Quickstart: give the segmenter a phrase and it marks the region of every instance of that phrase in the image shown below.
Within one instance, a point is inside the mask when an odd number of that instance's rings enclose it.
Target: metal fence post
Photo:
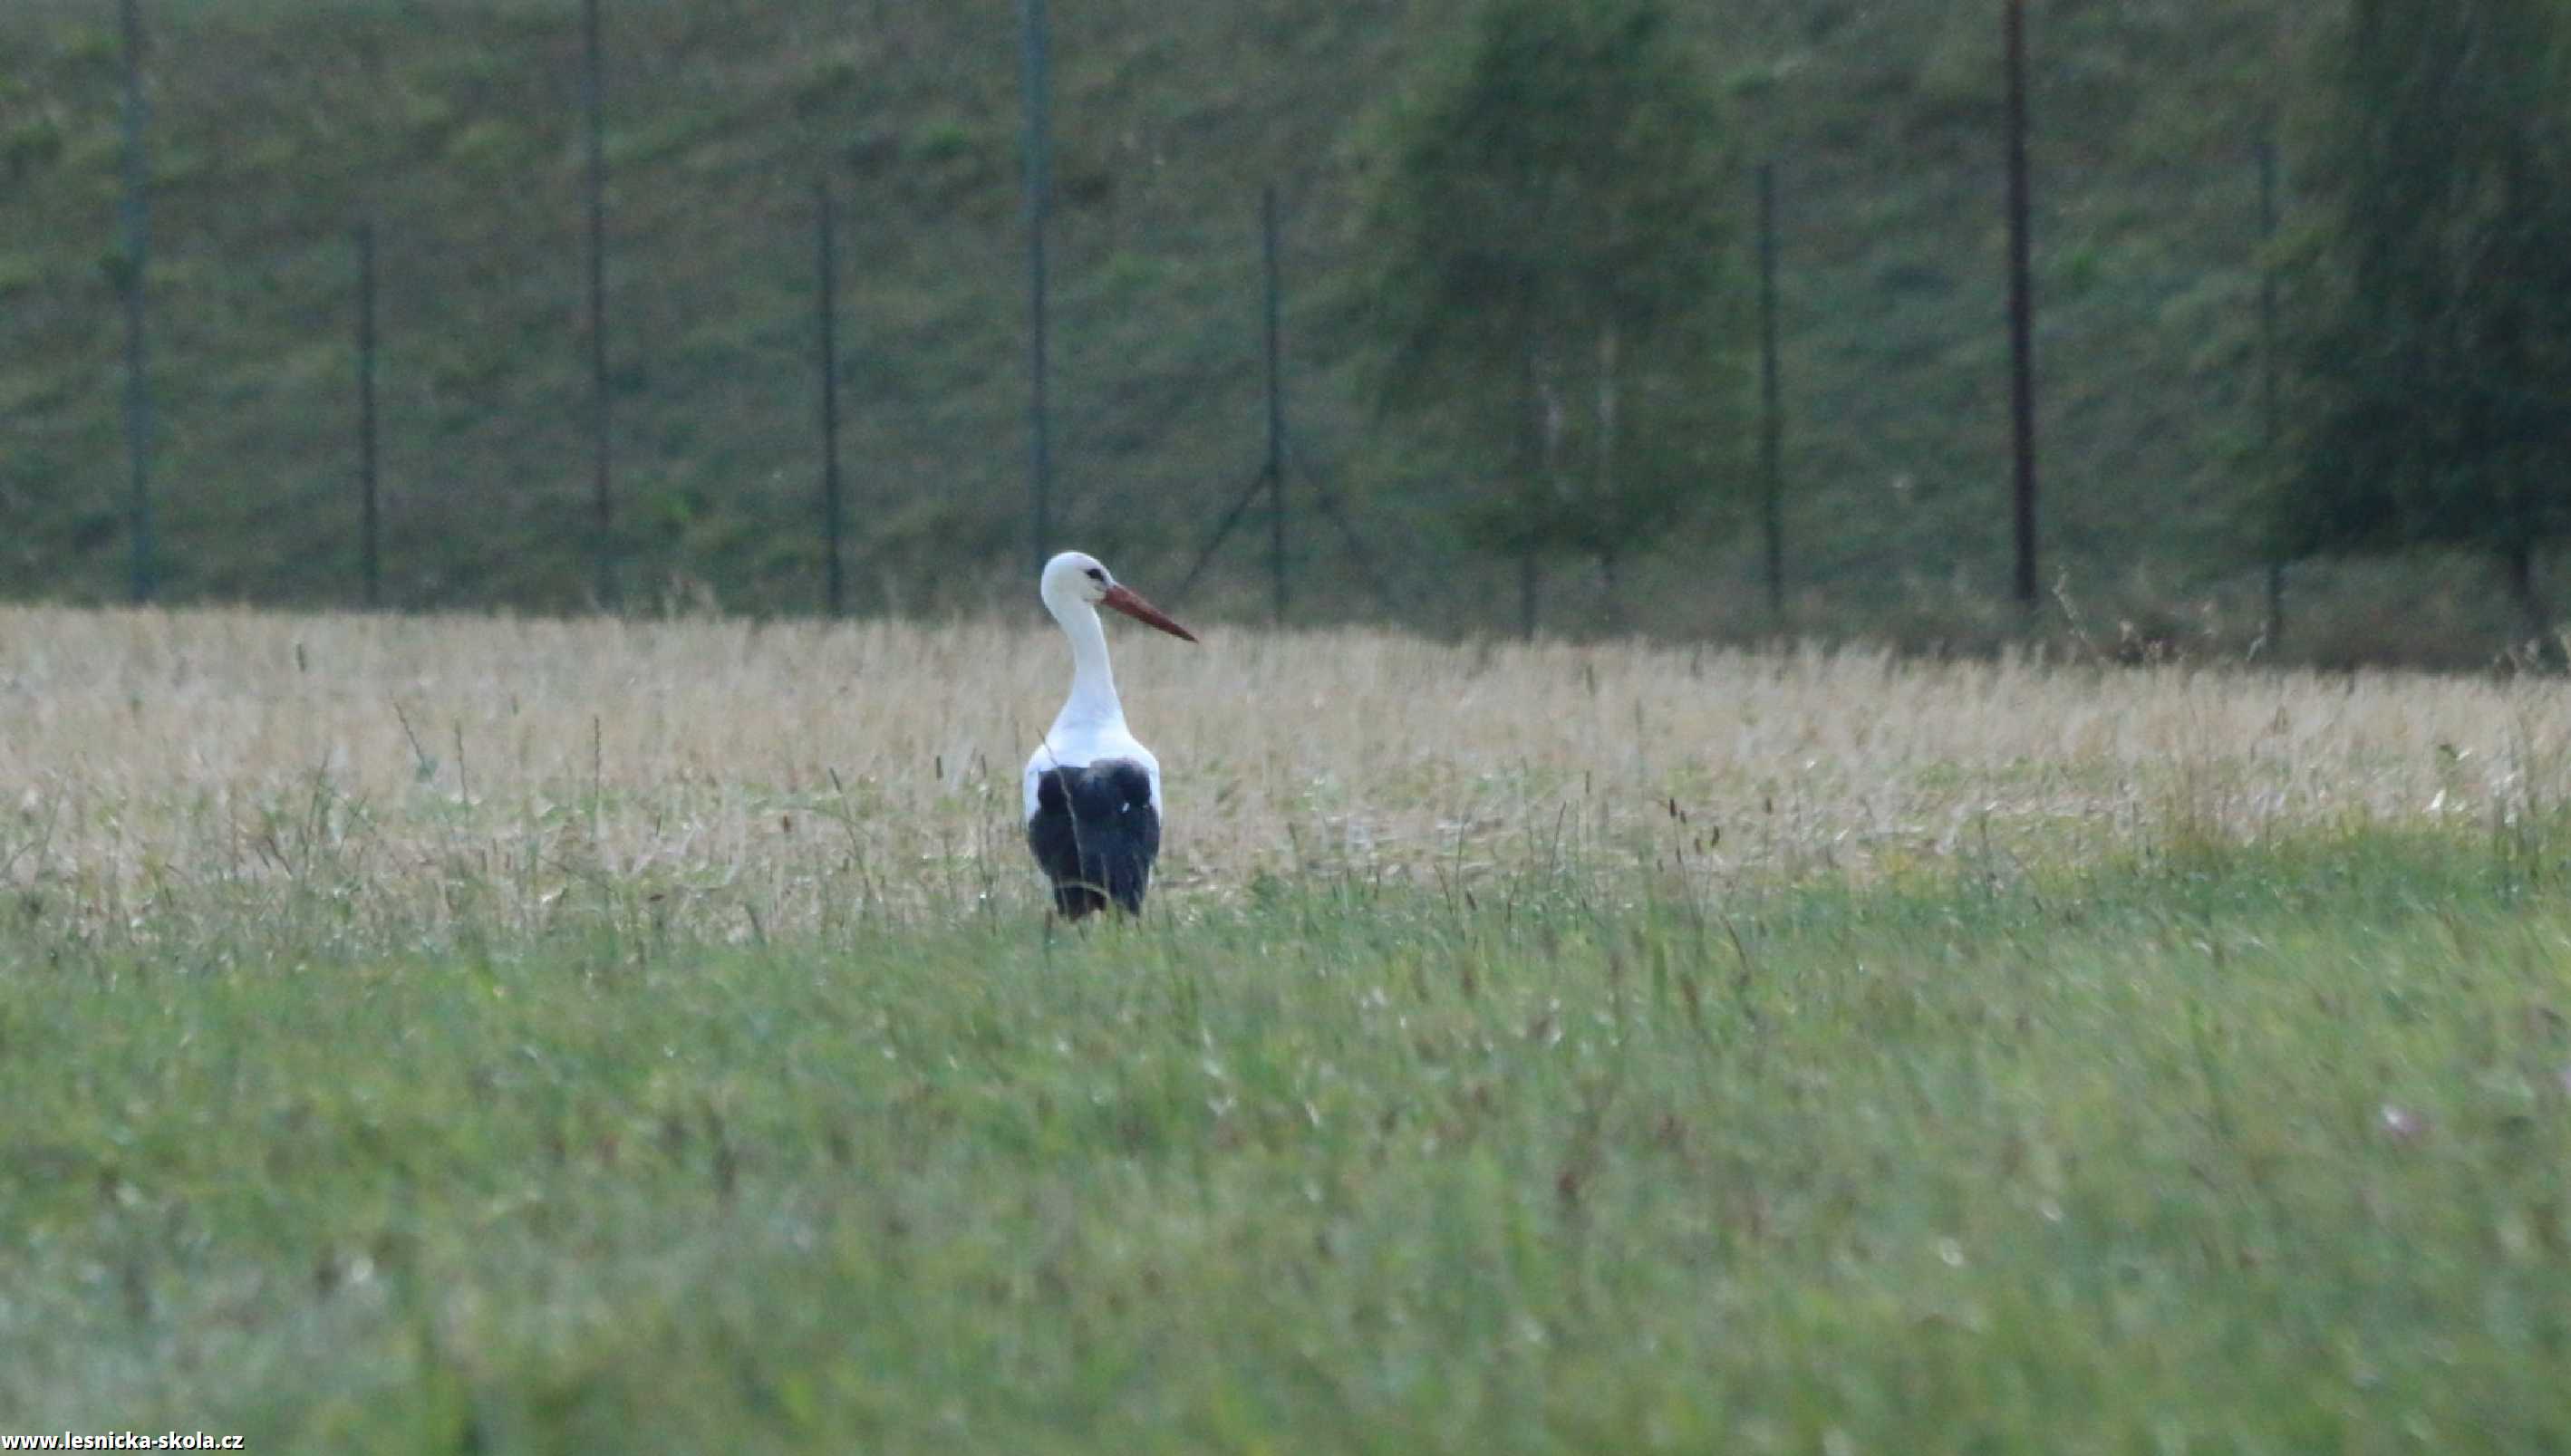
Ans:
[[[2273,141],[2261,143],[2257,155],[2260,196],[2260,405],[2264,451],[2273,469],[2281,434],[2278,344],[2278,281],[2274,259],[2268,254],[2278,226],[2278,153]],[[2266,583],[2267,615],[2265,634],[2272,651],[2281,642],[2285,626],[2285,562],[2277,557],[2268,563]]]
[[[832,200],[826,183],[815,183],[814,190],[818,283],[817,292],[820,411],[822,455],[821,487],[826,553],[826,601],[828,614],[835,618],[843,613],[842,508],[838,433],[838,352],[836,330],[836,275]]]
[[[360,513],[360,570],[364,604],[369,610],[380,607],[378,426],[376,392],[377,315],[376,238],[372,222],[361,224],[354,235],[357,266],[357,374]]]
[[[1761,447],[1763,492],[1762,515],[1767,595],[1772,615],[1782,620],[1784,609],[1782,494],[1782,414],[1778,316],[1776,164],[1764,161],[1758,169],[1758,237],[1762,394]]]
[[[591,421],[593,464],[596,592],[601,606],[614,611],[618,598],[613,519],[610,386],[608,360],[605,275],[605,162],[603,136],[603,50],[598,0],[583,0],[584,58],[582,92],[585,121],[589,347],[592,379]]]
[[[2032,361],[2031,195],[2028,155],[2024,0],[2006,0],[2004,19],[2007,79],[2008,256],[2013,454],[2014,458],[2013,520],[2015,544],[2014,596],[2021,607],[2032,611],[2038,599],[2034,374]]]
[[[1041,569],[1051,549],[1046,237],[1049,211],[1049,43],[1044,0],[1020,0],[1023,104],[1023,180],[1028,271],[1029,473],[1031,504],[1031,541],[1037,570]]]
[[[1271,503],[1271,563],[1275,625],[1284,626],[1288,604],[1286,450],[1286,422],[1282,365],[1282,293],[1278,191],[1272,183],[1262,190],[1262,221],[1267,426],[1268,430],[1266,463]]]
[[[126,338],[125,421],[129,461],[130,591],[135,604],[149,603],[156,593],[156,573],[150,481],[153,443],[153,402],[149,379],[147,284],[150,245],[148,207],[149,166],[146,151],[148,104],[142,81],[143,28],[139,0],[123,0],[121,16],[124,71],[122,232]]]

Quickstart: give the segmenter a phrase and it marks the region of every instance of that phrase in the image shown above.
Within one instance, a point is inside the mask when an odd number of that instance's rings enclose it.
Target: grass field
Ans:
[[[0,1431],[238,1431],[258,1451],[2553,1451],[2571,1439],[2571,911],[2562,898],[2571,722],[2555,683],[2143,671],[1604,648],[1446,648],[1364,633],[1124,644],[1128,706],[1170,772],[1169,872],[1142,924],[1049,932],[1016,829],[1016,768],[1063,679],[1049,630],[0,613]]]

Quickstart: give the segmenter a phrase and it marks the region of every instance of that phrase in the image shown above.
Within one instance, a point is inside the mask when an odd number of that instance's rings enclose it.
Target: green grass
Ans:
[[[0,1045],[13,1081],[0,1132],[0,1427],[241,1430],[256,1450],[1796,1451],[2546,1451],[2571,1443],[2571,913],[2543,838],[2353,830],[2033,868],[1970,856],[1865,887],[1826,881],[1676,899],[1657,875],[1528,856],[1472,893],[1270,880],[1230,907],[1175,900],[1142,926],[1048,935],[1020,907],[858,921],[771,942],[603,883],[540,933],[412,932],[353,910],[328,875],[245,886],[216,914],[204,873],[117,921],[65,923],[32,895],[0,916]]]

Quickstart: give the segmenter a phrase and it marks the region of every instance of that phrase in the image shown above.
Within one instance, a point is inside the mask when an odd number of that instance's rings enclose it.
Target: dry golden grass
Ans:
[[[0,850],[11,883],[107,923],[143,902],[299,879],[399,924],[452,925],[461,906],[523,926],[613,890],[718,933],[756,935],[852,914],[1037,906],[1017,823],[1017,769],[1065,688],[1068,663],[1052,628],[266,616],[245,612],[99,613],[36,608],[0,612],[0,779],[11,798]],[[2513,814],[2551,779],[2567,734],[2558,689],[2541,683],[1898,662],[1868,651],[1750,655],[1627,646],[1445,647],[1372,632],[1278,635],[1217,631],[1201,649],[1122,634],[1118,664],[1135,730],[1163,756],[1171,799],[1163,905],[1241,893],[1263,874],[1320,873],[1447,884],[1552,858],[1595,866],[1648,864],[1703,884],[1826,868],[1871,874],[1931,855],[2011,856],[2140,846],[2149,832],[2236,836],[2340,819]]]
[[[1894,663],[1868,653],[1746,657],[1631,648],[1447,649],[1375,634],[1122,638],[1131,711],[1170,770],[1172,876],[1144,928],[1050,934],[1016,824],[1018,763],[1064,683],[1051,629],[538,623],[16,611],[0,614],[0,1042],[28,1067],[0,1134],[1,1405],[34,1429],[230,1429],[260,1450],[589,1451],[657,1432],[662,1449],[1917,1450],[2266,1449],[2563,1450],[2571,1096],[2559,690],[2540,684]],[[2414,829],[2444,817],[2450,832],[2306,833],[2345,819]]]

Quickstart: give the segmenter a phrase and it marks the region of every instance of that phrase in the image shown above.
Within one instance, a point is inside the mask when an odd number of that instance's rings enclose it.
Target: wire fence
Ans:
[[[398,10],[354,7],[334,27],[125,4],[112,43],[58,11],[18,97],[1,216],[22,260],[0,401],[12,438],[0,490],[28,588],[53,595],[545,610],[715,604],[755,612],[951,610],[1021,587],[1026,554],[1078,543],[1222,611],[1312,622],[1386,611],[1460,629],[1506,624],[1500,572],[1443,523],[1479,480],[1409,445],[1371,409],[1352,274],[1363,162],[1313,139],[1349,108],[1236,97],[1212,116],[1156,114],[1170,94],[1127,75],[1081,74],[1048,123],[1055,46],[1041,0],[1017,0],[1015,77],[988,64],[1011,19],[981,5],[939,24],[886,12],[763,76],[721,27],[747,12],[565,0],[468,12],[486,33],[440,50]],[[1653,628],[1826,614],[1832,604],[1999,600],[2029,584],[2013,555],[2003,148],[1995,113],[1972,110],[1893,147],[1776,148],[1742,175],[1740,256],[1757,433],[1736,478],[1707,482],[1736,527],[1690,535],[1621,585]],[[2092,156],[2076,128],[2049,143],[2036,95],[2031,420],[2044,444],[2043,569],[2103,584],[2156,575],[2173,596],[2267,581],[2226,514],[2253,471],[2264,415],[2262,253],[2282,197],[2263,130],[2215,139],[2160,171]],[[120,216],[103,278],[70,275],[110,154],[88,121],[112,74],[121,93]],[[978,60],[914,95],[880,95],[874,78],[947,45]],[[1590,587],[1571,569],[1547,620],[1579,622]],[[127,318],[122,362],[103,356],[104,309]],[[783,6],[818,42],[830,11]],[[121,454],[130,491],[122,516],[106,503]],[[100,379],[124,388],[122,416],[99,406]]]

